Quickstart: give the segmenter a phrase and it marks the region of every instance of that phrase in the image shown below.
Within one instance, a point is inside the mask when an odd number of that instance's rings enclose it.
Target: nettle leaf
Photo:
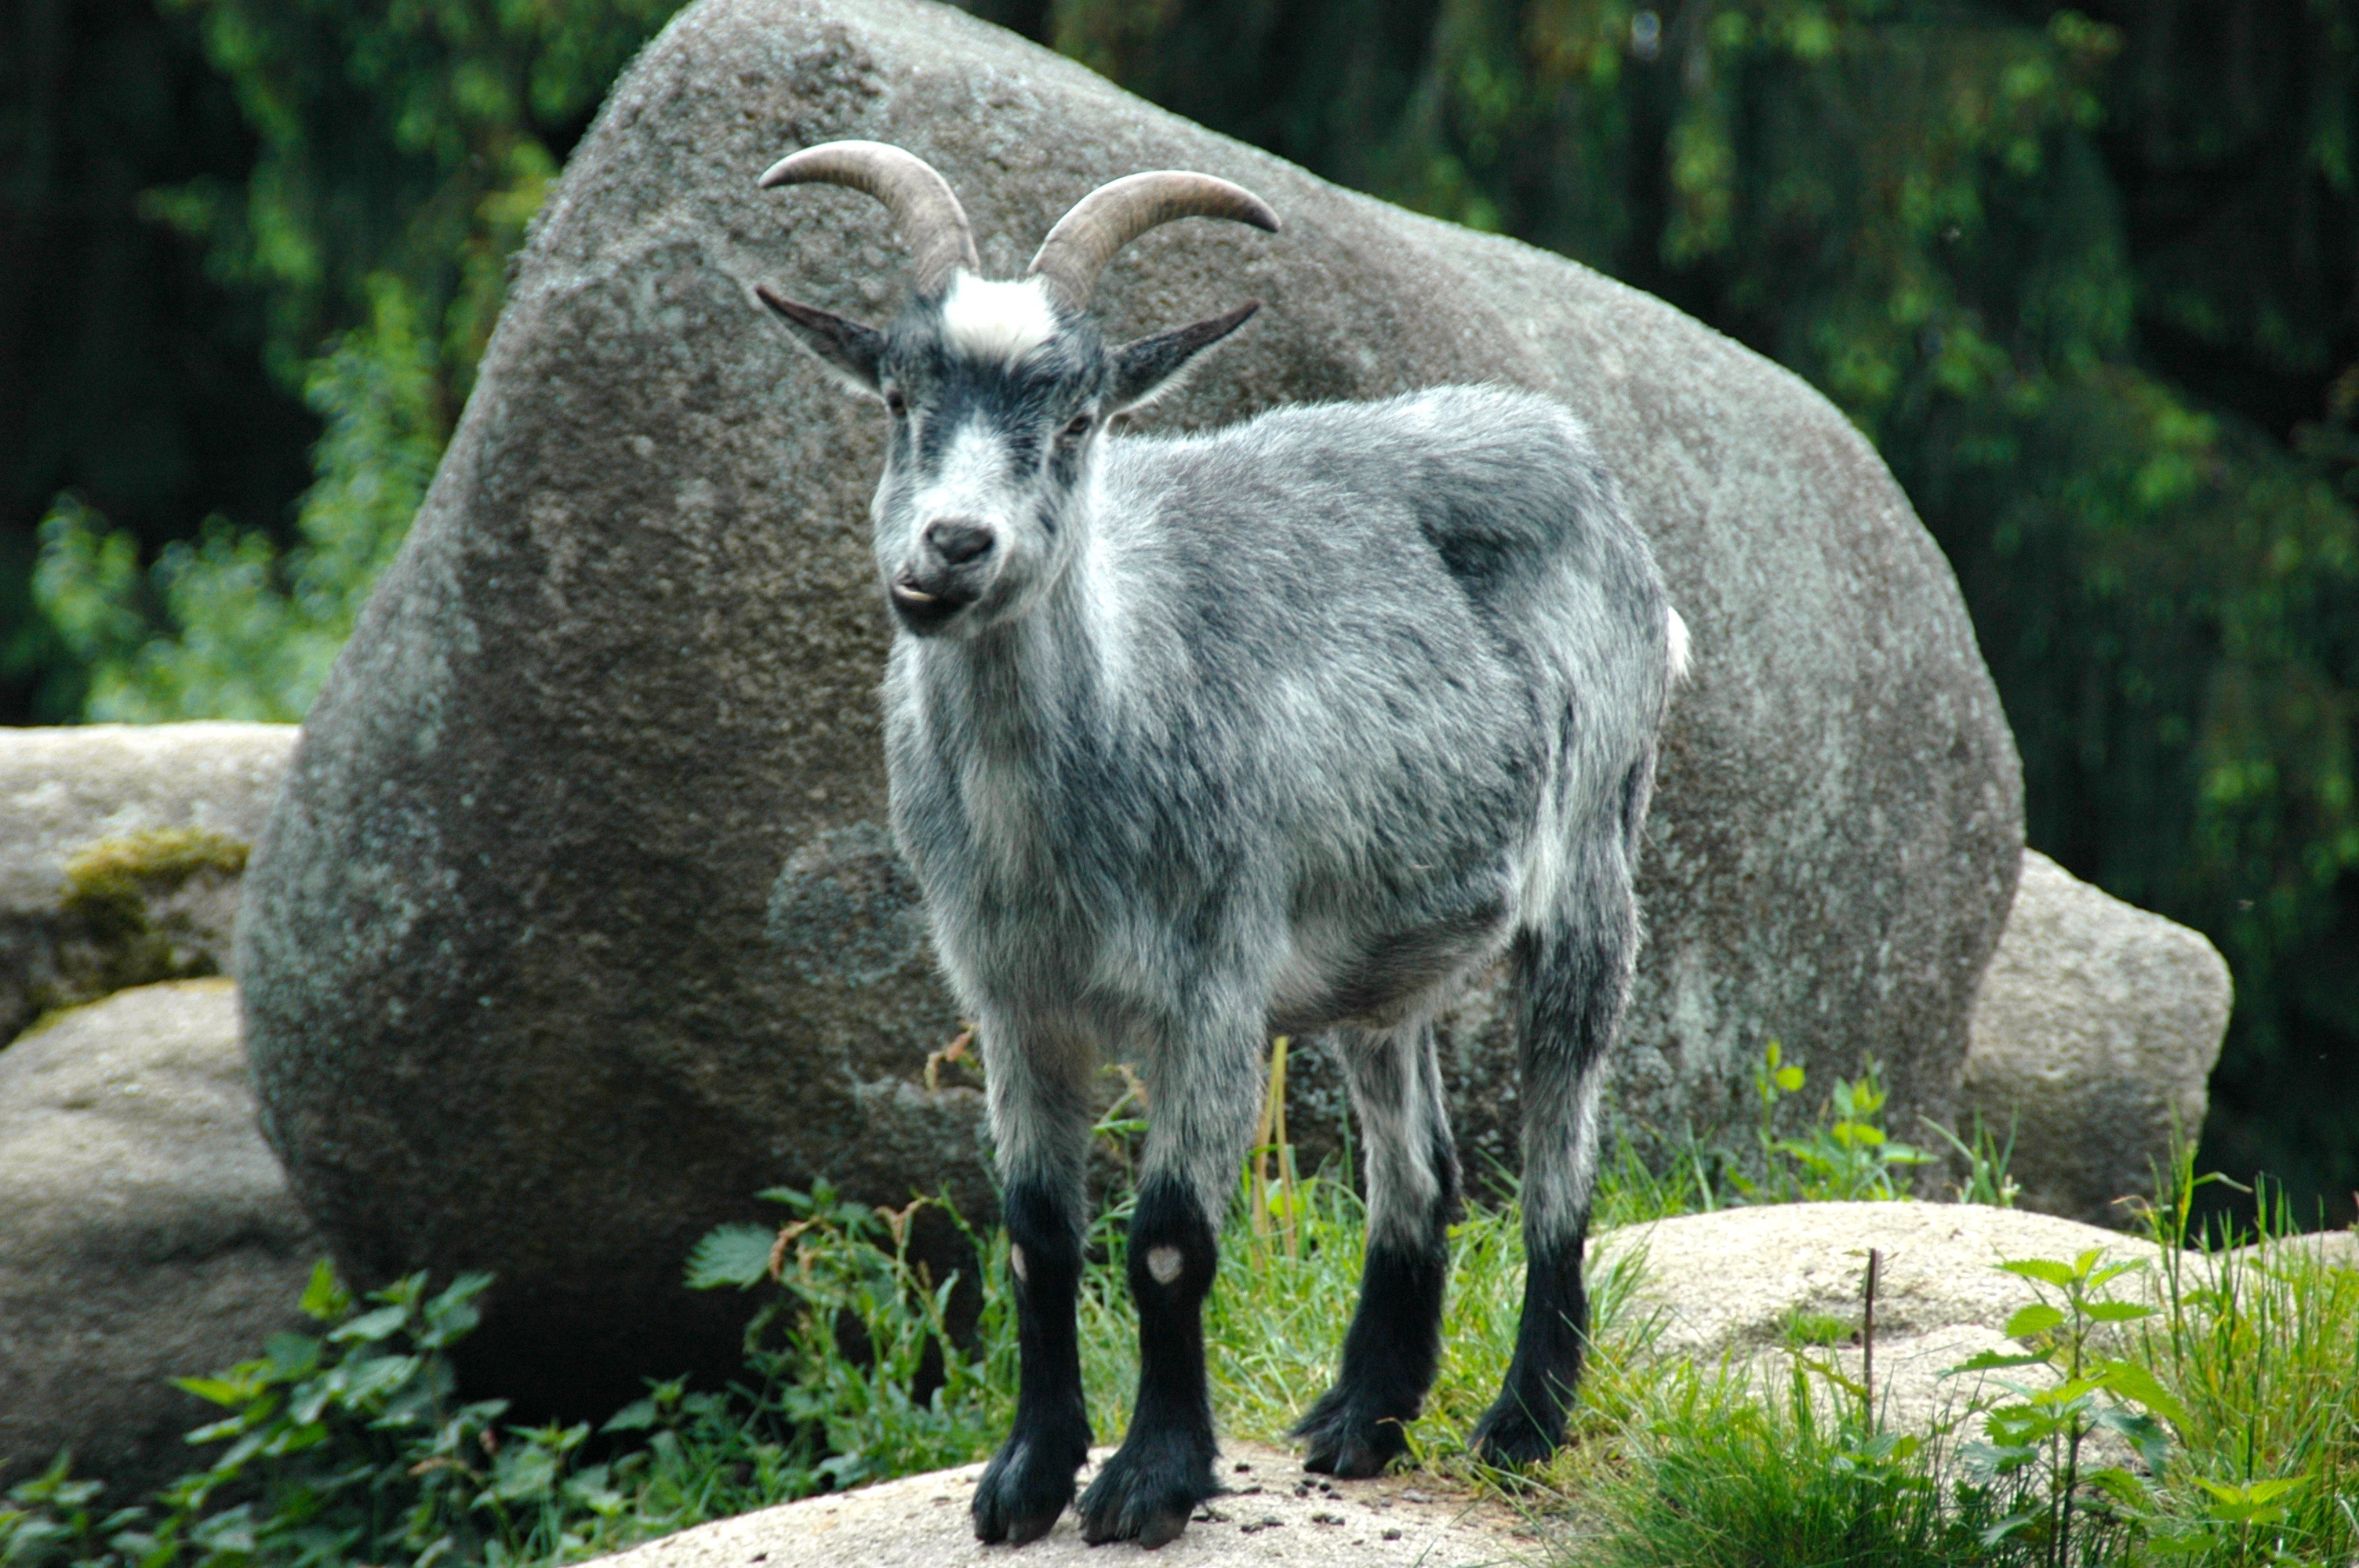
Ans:
[[[766,1276],[777,1233],[772,1228],[746,1224],[722,1225],[699,1240],[689,1258],[686,1281],[691,1289],[707,1290],[733,1286],[743,1289],[757,1284]]]
[[[2067,1289],[2078,1282],[2080,1277],[2070,1265],[2049,1260],[2014,1260],[2002,1261],[1998,1266],[2003,1271],[2028,1279]]]
[[[2158,1309],[2139,1303],[2113,1301],[2100,1301],[2085,1303],[2083,1310],[2086,1316],[2093,1321],[2104,1323],[2129,1322],[2154,1315]]]
[[[1981,1543],[1986,1547],[1996,1547],[2011,1536],[2031,1526],[2045,1522],[2047,1516],[2044,1509],[2024,1509],[2006,1516],[1984,1529],[1980,1535]]]
[[[299,1303],[300,1310],[317,1322],[332,1322],[342,1317],[351,1310],[353,1303],[351,1294],[342,1283],[329,1260],[321,1260],[316,1263]]]
[[[318,1369],[321,1342],[311,1336],[289,1332],[272,1333],[264,1343],[273,1381],[295,1382],[310,1376]]]
[[[2151,1472],[2159,1475],[2169,1458],[2170,1442],[2160,1422],[2151,1416],[2117,1408],[2101,1412],[2097,1418],[2097,1424],[2118,1433],[2127,1440]]]
[[[2183,1429],[2190,1420],[2182,1403],[2147,1368],[2126,1360],[2114,1359],[2104,1362],[2100,1375],[2104,1386],[2110,1391],[2137,1403]]]
[[[2133,1508],[2143,1507],[2147,1501],[2147,1487],[2140,1478],[2116,1465],[2083,1474],[2082,1479],[2084,1484],[2093,1487],[2121,1504]]]
[[[396,1304],[382,1307],[355,1318],[333,1330],[329,1336],[331,1340],[341,1343],[376,1343],[390,1337],[400,1331],[408,1321],[409,1312],[408,1306]]]
[[[655,1426],[658,1418],[655,1400],[642,1399],[625,1406],[604,1422],[600,1431],[603,1433],[647,1430]]]
[[[2066,1315],[2060,1308],[2045,1303],[2036,1303],[2020,1308],[2008,1319],[2004,1331],[2008,1337],[2020,1339],[2049,1332],[2060,1326],[2067,1321]]]
[[[213,1378],[182,1378],[171,1379],[174,1387],[211,1403],[230,1408],[244,1406],[256,1395],[264,1385],[234,1373]]]

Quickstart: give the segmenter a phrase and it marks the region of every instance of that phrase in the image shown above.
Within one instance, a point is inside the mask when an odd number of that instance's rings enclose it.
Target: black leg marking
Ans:
[[[1419,1411],[1438,1364],[1440,1319],[1448,1269],[1447,1227],[1458,1206],[1458,1173],[1431,1028],[1423,1022],[1386,1033],[1337,1032],[1364,1150],[1364,1174],[1369,1207],[1369,1242],[1359,1305],[1345,1341],[1342,1376],[1295,1429],[1309,1443],[1306,1468],[1353,1477],[1375,1475],[1407,1449],[1406,1422]]]
[[[1141,1192],[1130,1227],[1127,1272],[1140,1320],[1141,1372],[1132,1422],[1125,1442],[1096,1476],[1080,1503],[1084,1536],[1091,1544],[1134,1538],[1147,1548],[1158,1547],[1180,1536],[1197,1504],[1215,1493],[1215,1450],[1201,1337],[1201,1308],[1217,1269],[1217,1238],[1194,1193],[1175,1181],[1151,1179]]]
[[[1370,1249],[1364,1267],[1360,1302],[1345,1341],[1342,1376],[1293,1428],[1293,1435],[1308,1441],[1304,1469],[1353,1479],[1376,1476],[1407,1450],[1406,1423],[1416,1416],[1436,1372],[1440,1346],[1439,1327],[1447,1268],[1447,1252],[1419,1256],[1380,1246]]]
[[[1469,1442],[1478,1458],[1502,1469],[1546,1461],[1562,1443],[1567,1415],[1582,1367],[1587,1339],[1588,1307],[1582,1272],[1583,1234],[1577,1230],[1560,1241],[1535,1246],[1527,1239],[1527,1272],[1516,1346],[1499,1397],[1478,1422]]]
[[[1078,1217],[1069,1201],[1042,1185],[1020,1182],[1008,1189],[1005,1208],[1007,1230],[1015,1251],[1021,1363],[1018,1401],[1010,1435],[995,1455],[979,1483],[972,1506],[975,1534],[985,1542],[1026,1543],[1045,1535],[1074,1498],[1076,1476],[1091,1443],[1078,1357],[1076,1299],[1081,1262]]]

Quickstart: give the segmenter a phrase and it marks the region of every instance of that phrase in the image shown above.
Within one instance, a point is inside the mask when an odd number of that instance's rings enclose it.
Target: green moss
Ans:
[[[96,939],[136,939],[150,931],[147,903],[152,897],[176,891],[201,873],[212,872],[226,878],[243,874],[251,850],[245,843],[198,827],[153,829],[92,843],[75,854],[68,864],[62,892],[63,911],[85,923]]]

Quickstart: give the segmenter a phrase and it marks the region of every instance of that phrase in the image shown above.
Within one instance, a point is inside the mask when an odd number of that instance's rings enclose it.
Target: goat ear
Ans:
[[[864,325],[786,298],[757,284],[755,291],[763,303],[784,322],[799,341],[852,388],[871,397],[881,395],[879,368],[885,345],[884,333]]]
[[[1114,351],[1114,382],[1111,403],[1112,412],[1136,406],[1180,385],[1183,370],[1197,354],[1238,330],[1261,308],[1259,300],[1250,300],[1233,311],[1137,340]]]

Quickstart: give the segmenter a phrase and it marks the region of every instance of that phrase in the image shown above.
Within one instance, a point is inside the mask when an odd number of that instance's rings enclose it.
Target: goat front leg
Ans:
[[[1347,1477],[1375,1476],[1408,1449],[1406,1424],[1418,1414],[1438,1368],[1444,1288],[1449,1266],[1447,1231],[1458,1202],[1458,1173],[1430,1022],[1422,1020],[1383,1033],[1343,1027],[1333,1033],[1363,1140],[1369,1230],[1358,1306],[1345,1338],[1341,1376],[1293,1430],[1308,1445],[1304,1469]]]
[[[1093,1479],[1080,1505],[1085,1538],[1093,1544],[1131,1538],[1152,1549],[1179,1537],[1197,1505],[1215,1493],[1215,1445],[1202,1346],[1201,1307],[1217,1271],[1219,1229],[1233,1193],[1262,1094],[1258,1018],[1210,1041],[1201,1036],[1167,1043],[1147,1062],[1151,1121],[1128,1242],[1128,1278],[1139,1318],[1140,1377],[1131,1424],[1122,1446]]]
[[[1086,1217],[1083,1169],[1092,1119],[1086,1090],[1093,1054],[1085,1047],[1003,1029],[985,1019],[982,1032],[991,1119],[1005,1192],[1004,1212],[1017,1305],[1020,1362],[1018,1399],[1011,1433],[985,1469],[971,1506],[975,1534],[983,1542],[1024,1544],[1048,1533],[1071,1502],[1092,1441],[1078,1357],[1076,1303]]]

